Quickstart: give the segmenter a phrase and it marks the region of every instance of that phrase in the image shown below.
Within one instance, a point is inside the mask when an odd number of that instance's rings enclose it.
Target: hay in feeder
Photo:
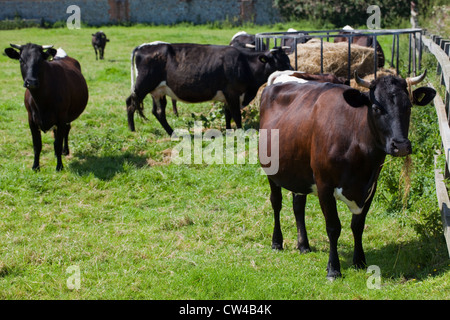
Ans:
[[[340,77],[347,77],[348,73],[348,43],[344,42],[338,43],[334,43],[323,41],[323,73],[330,73]],[[320,40],[312,40],[304,44],[297,44],[297,66],[298,70],[310,73],[319,74],[321,66]],[[359,75],[363,76],[368,74],[373,73],[374,63],[374,49],[353,44],[351,46],[351,76],[356,69]],[[295,66],[295,53],[291,53],[289,56],[292,67]]]

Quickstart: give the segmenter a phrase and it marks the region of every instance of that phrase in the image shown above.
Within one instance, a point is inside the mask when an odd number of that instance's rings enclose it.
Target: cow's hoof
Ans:
[[[339,271],[328,271],[327,277],[327,281],[328,280],[332,282],[338,278],[341,278],[342,276],[341,272]]]
[[[276,243],[272,243],[272,249],[277,250],[281,250],[279,251],[283,250],[283,248],[282,244]]]
[[[299,246],[298,249],[301,254],[305,254],[311,252],[311,250],[309,246]]]

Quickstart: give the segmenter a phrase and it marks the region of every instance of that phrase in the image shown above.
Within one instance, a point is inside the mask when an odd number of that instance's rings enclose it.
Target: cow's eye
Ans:
[[[372,107],[373,110],[376,114],[381,115],[383,112],[382,108],[379,106],[375,104],[373,104]]]

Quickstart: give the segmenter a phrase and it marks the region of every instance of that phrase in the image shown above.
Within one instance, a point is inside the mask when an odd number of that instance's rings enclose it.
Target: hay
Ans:
[[[338,43],[334,43],[323,41],[323,73],[330,73],[340,77],[347,77],[348,73],[348,43],[344,42]],[[304,44],[297,44],[297,64],[298,70],[310,73],[319,74],[321,62],[320,61],[320,41],[314,41],[312,40]],[[363,76],[368,74],[373,73],[373,66],[374,52],[373,48],[370,48],[352,44],[351,49],[351,75],[356,69],[359,75]],[[295,66],[295,52],[289,55],[290,61],[292,66]]]

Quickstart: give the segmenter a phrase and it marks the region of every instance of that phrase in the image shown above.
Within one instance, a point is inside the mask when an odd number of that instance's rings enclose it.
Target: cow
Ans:
[[[377,188],[377,180],[387,154],[397,157],[407,156],[412,152],[408,134],[412,103],[422,106],[428,104],[434,97],[436,93],[432,88],[421,87],[413,91],[407,84],[413,85],[423,80],[426,73],[421,75],[407,80],[392,75],[378,78],[370,83],[355,76],[359,84],[370,89],[364,93],[345,85],[310,81],[306,83],[287,82],[267,86],[262,95],[260,107],[260,127],[259,156],[261,164],[268,177],[271,192],[270,198],[274,214],[274,227],[272,239],[272,248],[282,250],[283,246],[283,237],[280,225],[280,212],[282,204],[281,188],[285,188],[293,193],[293,206],[298,236],[297,247],[302,254],[310,251],[305,222],[305,205],[308,193],[317,195],[326,223],[326,229],[330,245],[329,260],[327,266],[327,278],[331,280],[341,276],[337,245],[341,227],[335,201],[340,200],[346,203],[352,214],[351,228],[354,236],[354,246],[353,264],[362,269],[366,264],[362,243],[362,236],[366,216]],[[271,154],[269,159],[263,150],[277,150],[274,146],[278,148],[278,154]]]
[[[307,83],[308,81],[327,82],[339,84],[345,84],[349,85],[349,81],[346,79],[341,77],[337,77],[332,74],[315,74],[299,71],[286,70],[284,71],[276,71],[269,76],[267,83],[268,86],[277,83],[281,83],[293,81],[300,83]]]
[[[361,46],[373,48],[374,37],[370,36],[362,36],[355,33],[353,28],[349,26],[345,26],[338,34],[356,34],[352,38],[352,44],[356,44]],[[376,48],[378,67],[381,68],[384,66],[385,62],[384,52],[381,46],[377,40]],[[349,37],[335,37],[334,40],[335,43],[344,42],[348,42]]]
[[[28,114],[28,121],[32,136],[34,156],[33,170],[38,171],[40,167],[39,159],[42,147],[41,131],[46,132],[53,128],[55,138],[54,147],[57,162],[56,170],[60,172],[63,168],[61,156],[69,154],[68,137],[72,121],[78,118],[85,108],[88,100],[88,90],[86,82],[81,72],[81,68],[78,61],[70,57],[61,49],[56,50],[50,46],[45,46],[29,43],[24,45],[11,44],[11,48],[4,49],[7,56],[12,59],[19,60],[22,77],[24,81],[23,85],[26,89],[24,101]]]
[[[94,49],[96,57],[96,60],[98,60],[98,54],[99,53],[101,61],[102,60],[104,59],[104,50],[107,42],[111,41],[106,37],[105,32],[99,31],[94,34],[92,34],[92,45]],[[97,49],[98,51],[98,52],[97,54]]]
[[[245,49],[253,51],[255,51],[256,47],[256,36],[253,34],[248,34],[248,33],[244,31],[240,31],[233,35],[233,36],[229,44],[231,46],[237,47],[238,48]],[[266,46],[263,42],[261,48],[261,51],[266,51]]]
[[[226,128],[231,129],[231,118],[235,123],[237,128],[241,128],[241,107],[245,106],[255,97],[260,86],[267,81],[270,74],[277,70],[292,69],[288,57],[281,48],[275,48],[265,52],[252,52],[228,46],[193,44],[173,44],[158,42],[139,46],[133,50],[131,59],[132,93],[126,100],[129,130],[135,131],[134,118],[135,110],[144,118],[142,101],[149,92],[153,96],[154,103],[152,112],[168,134],[172,134],[173,130],[167,122],[165,113],[166,95],[177,101],[192,103],[211,101],[217,101],[225,103]],[[138,73],[134,84],[134,72]]]

